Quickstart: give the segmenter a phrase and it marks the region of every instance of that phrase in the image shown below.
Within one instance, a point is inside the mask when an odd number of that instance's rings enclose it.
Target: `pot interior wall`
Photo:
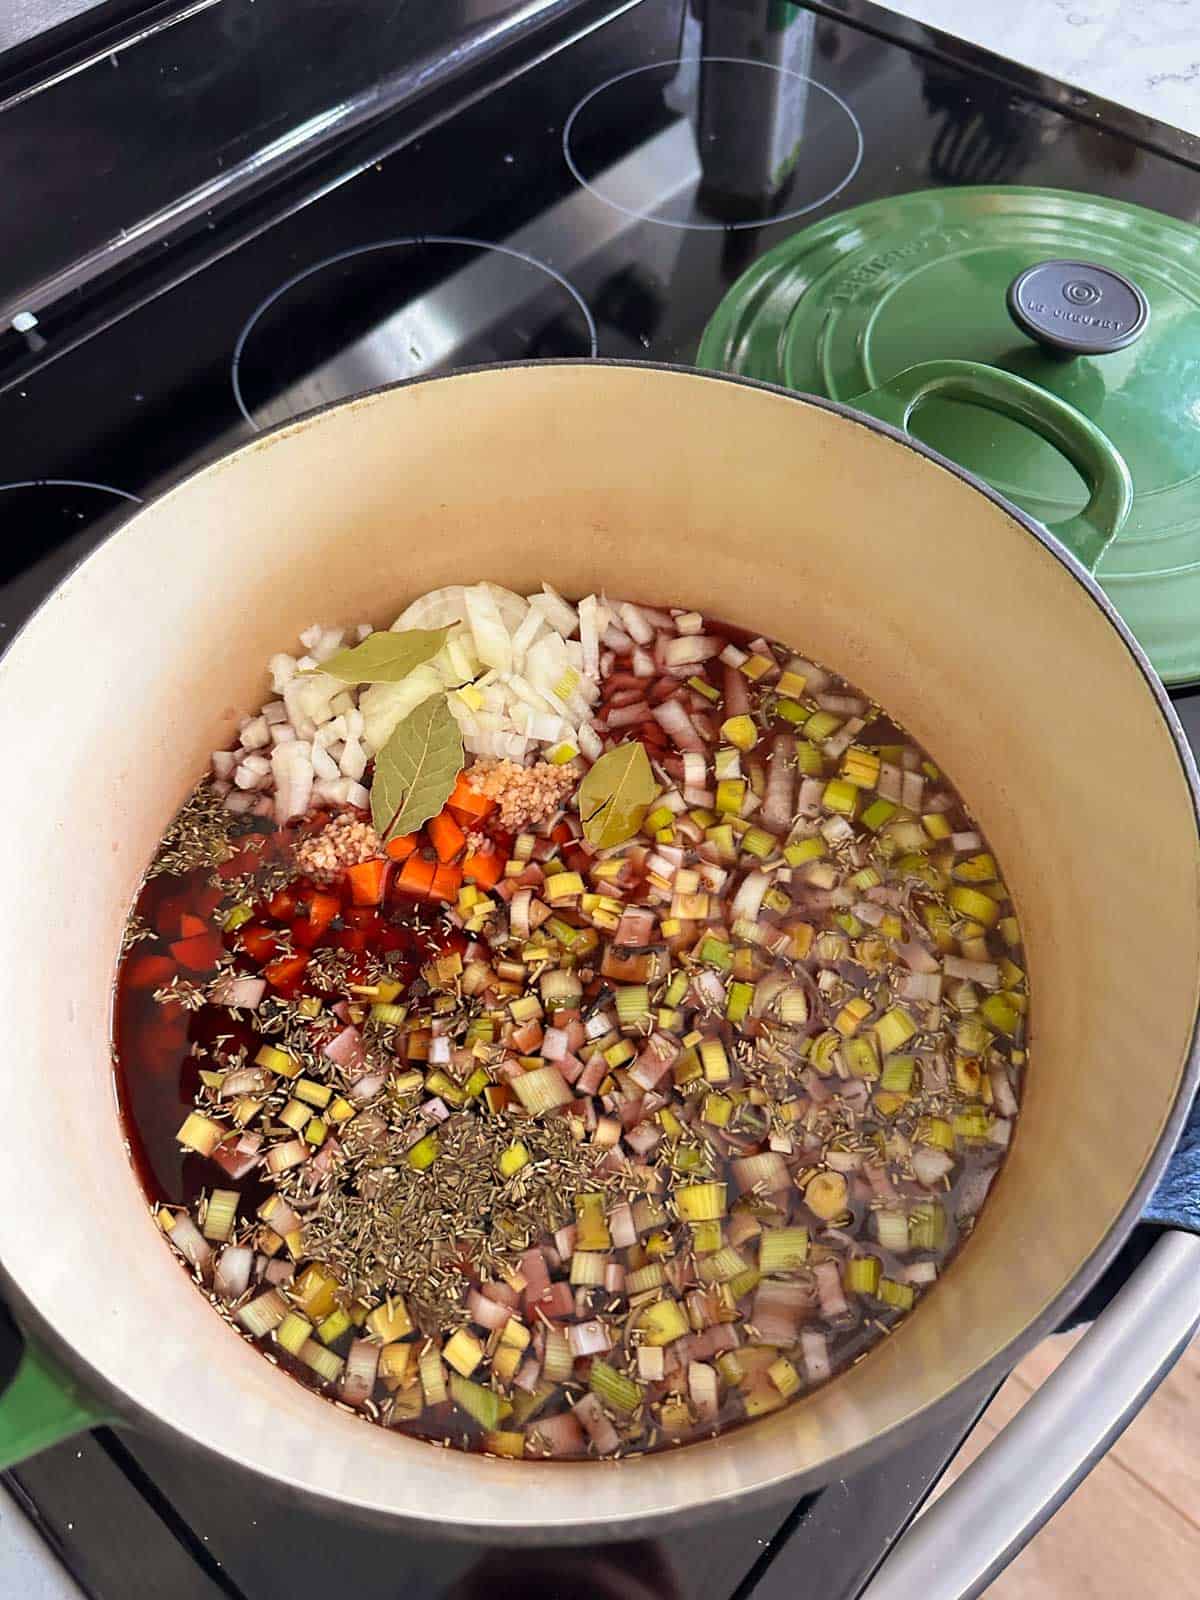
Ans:
[[[1151,1156],[1184,1069],[1196,1007],[1198,928],[1196,825],[1180,758],[1134,659],[1085,589],[1009,515],[944,468],[871,428],[791,397],[680,372],[568,365],[476,373],[372,396],[253,443],[143,511],[59,590],[0,665],[0,732],[23,777],[9,789],[1,848],[7,903],[0,939],[8,1045],[0,1071],[13,1138],[0,1171],[0,1258],[35,1310],[135,1405],[243,1463],[349,1503],[489,1530],[638,1520],[778,1483],[793,1474],[837,1475],[848,1453],[932,1403],[1020,1336],[1101,1244]],[[909,1322],[859,1367],[800,1406],[725,1439],[615,1470],[466,1459],[371,1429],[287,1382],[225,1328],[187,1284],[150,1222],[123,1152],[109,1079],[108,1012],[113,962],[126,909],[164,824],[242,711],[261,702],[264,660],[314,620],[389,620],[409,597],[438,584],[486,577],[522,590],[548,579],[570,595],[602,586],[637,599],[694,606],[797,643],[879,698],[946,767],[994,842],[1025,927],[1034,995],[1034,1042],[1026,1108],[1010,1160],[971,1245]]]

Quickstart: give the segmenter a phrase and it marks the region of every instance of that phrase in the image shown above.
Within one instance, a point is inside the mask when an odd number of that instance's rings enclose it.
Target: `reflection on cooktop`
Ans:
[[[560,271],[511,246],[454,236],[425,235],[372,242],[325,259],[290,278],[262,301],[241,330],[233,354],[230,377],[238,409],[254,428],[272,426],[312,409],[384,384],[418,376],[432,376],[461,367],[541,355],[596,355],[596,326],[586,301]],[[549,325],[558,330],[558,350],[546,350],[540,335]]]
[[[799,217],[828,203],[850,183],[861,165],[864,145],[861,126],[851,107],[833,91],[792,66],[730,56],[702,55],[638,66],[597,85],[576,104],[566,121],[562,137],[564,159],[576,180],[617,211],[674,228],[713,231],[754,228]],[[597,155],[613,127],[660,126],[638,153],[648,166],[673,167],[688,178],[652,210],[638,210],[601,167]],[[813,18],[808,18],[809,31],[797,31],[797,44],[805,61]]]

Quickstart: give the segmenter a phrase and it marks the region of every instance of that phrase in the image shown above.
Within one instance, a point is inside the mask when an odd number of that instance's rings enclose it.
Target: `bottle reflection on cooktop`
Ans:
[[[793,186],[805,136],[815,16],[787,0],[689,0],[692,13],[700,17],[700,57],[697,138],[703,176],[697,198],[700,211],[722,223],[766,220],[785,207]],[[755,73],[748,81],[745,63],[760,62],[777,69],[773,74]]]
[[[642,1541],[571,1550],[553,1551],[498,1551],[487,1554],[449,1590],[445,1600],[682,1600],[682,1593],[660,1546]]]
[[[837,92],[810,76],[816,25],[812,14],[790,0],[688,0],[677,58],[650,60],[598,83],[576,104],[564,126],[563,151],[567,166],[580,184],[618,211],[672,228],[706,231],[753,230],[766,223],[798,217],[829,202],[851,182],[863,159],[862,131],[853,109]],[[640,129],[639,144],[626,161],[613,163],[614,133]]]

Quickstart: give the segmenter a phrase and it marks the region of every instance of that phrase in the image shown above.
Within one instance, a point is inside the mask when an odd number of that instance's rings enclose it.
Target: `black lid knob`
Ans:
[[[1093,263],[1055,259],[1038,263],[1021,272],[1008,288],[1007,303],[1011,316],[1023,332],[1047,348],[1064,355],[1101,355],[1127,347],[1139,337],[1149,322],[1150,310],[1145,296],[1136,285],[1120,273]]]

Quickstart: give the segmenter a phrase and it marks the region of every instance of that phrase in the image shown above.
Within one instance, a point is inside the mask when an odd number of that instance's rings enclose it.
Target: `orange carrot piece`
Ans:
[[[274,989],[285,991],[294,989],[300,982],[311,956],[306,952],[282,957],[264,967],[263,975]]]
[[[138,952],[128,957],[123,981],[132,989],[155,989],[166,985],[178,974],[175,962],[165,955],[143,952]]]
[[[385,848],[387,856],[394,861],[405,861],[411,856],[421,842],[420,831],[408,834],[395,836],[387,841]]]
[[[206,972],[214,968],[222,952],[221,940],[212,931],[190,937],[171,943],[170,952],[180,966],[194,972]]]
[[[426,831],[440,861],[443,865],[454,860],[466,844],[466,836],[461,826],[446,809],[426,823]]]
[[[433,881],[436,868],[435,864],[414,853],[405,861],[395,885],[399,892],[417,898],[428,898]]]
[[[372,859],[347,868],[346,875],[351,893],[352,904],[359,906],[374,906],[382,902],[388,867],[387,861]]]
[[[460,866],[443,864],[438,867],[434,875],[431,887],[431,897],[451,902],[456,899],[462,883],[462,870]]]
[[[462,865],[463,877],[485,890],[492,889],[501,877],[505,866],[505,859],[499,851],[493,851],[486,853],[476,851],[468,854]]]
[[[447,802],[447,808],[464,827],[470,827],[473,823],[483,819],[495,808],[495,801],[474,789],[467,780],[465,772],[460,772],[454,789]]]
[[[209,931],[208,924],[201,918],[189,913],[184,913],[180,919],[180,930],[181,938],[187,939],[205,934]]]

